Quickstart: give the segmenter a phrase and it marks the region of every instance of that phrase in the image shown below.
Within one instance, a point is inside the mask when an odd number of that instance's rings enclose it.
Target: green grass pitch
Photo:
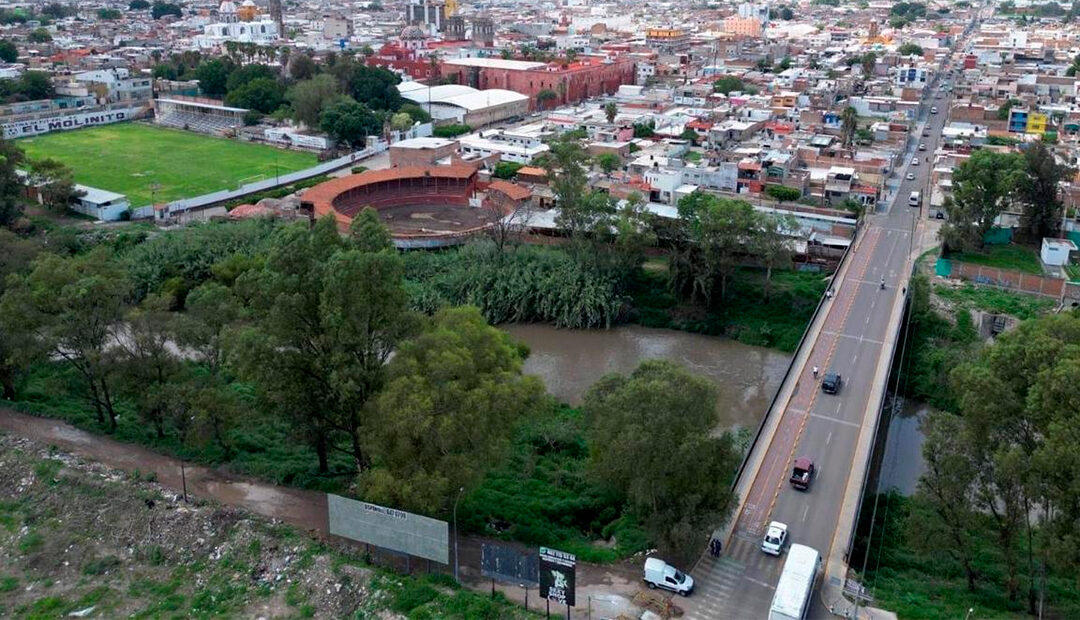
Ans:
[[[239,181],[250,182],[308,168],[318,163],[314,154],[281,150],[277,148],[136,123],[121,123],[104,126],[50,134],[19,140],[18,144],[30,158],[55,158],[73,169],[76,182],[101,189],[126,194],[134,207],[192,197],[223,189],[236,189]]]

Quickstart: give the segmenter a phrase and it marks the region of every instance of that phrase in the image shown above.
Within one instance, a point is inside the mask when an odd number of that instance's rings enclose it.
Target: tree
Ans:
[[[802,192],[798,189],[774,184],[766,186],[766,194],[780,202],[794,201],[802,196]]]
[[[672,281],[674,288],[688,294],[690,298],[711,307],[715,301],[725,299],[729,281],[739,264],[738,256],[748,248],[747,241],[761,228],[757,214],[749,204],[743,201],[722,198],[698,191],[680,199],[678,206],[679,218],[677,226],[679,236],[672,258],[673,276]]]
[[[543,89],[536,94],[537,107],[542,110],[546,108],[549,102],[556,100],[558,96],[556,92],[550,89]]]
[[[602,153],[595,158],[596,163],[604,173],[608,176],[621,165],[621,160],[617,154],[611,153]]]
[[[721,78],[713,82],[713,91],[719,93],[728,95],[732,92],[745,92],[746,86],[742,79],[736,76],[729,75]]]
[[[151,15],[152,19],[157,20],[163,17],[171,15],[177,17],[182,17],[182,10],[177,4],[155,1],[151,7]]]
[[[219,97],[225,95],[227,88],[227,81],[232,68],[223,60],[215,58],[202,62],[195,71],[195,78],[199,83],[200,90],[206,95],[214,97]]]
[[[39,345],[28,331],[19,329],[18,322],[9,320],[17,318],[0,313],[0,398],[7,400],[15,400],[18,381],[29,363],[41,356]],[[25,272],[41,249],[41,244],[35,239],[25,239],[6,229],[0,227],[0,248],[4,248],[0,255],[0,299],[2,299],[8,276]]]
[[[0,43],[0,60],[1,60],[7,63],[14,63],[18,57],[18,50],[16,45],[10,40],[2,40]]]
[[[122,18],[122,14],[118,9],[102,8],[97,11],[97,15],[99,19],[106,20],[114,20]]]
[[[31,160],[29,168],[29,182],[36,187],[43,205],[48,209],[57,213],[65,213],[73,200],[84,195],[84,191],[76,189],[71,170],[58,160],[47,158],[38,160]]]
[[[20,77],[18,83],[18,92],[28,100],[39,100],[52,98],[55,94],[55,89],[50,78],[49,74],[42,71],[25,71]]]
[[[985,236],[993,226],[995,220],[1011,203],[1024,177],[1025,162],[1023,156],[1017,153],[1002,153],[986,150],[976,150],[969,159],[956,168],[953,174],[953,194],[944,206],[948,217],[940,232],[940,237],[950,250],[969,251],[983,248]]]
[[[390,117],[390,124],[391,128],[400,132],[408,131],[413,125],[412,117],[406,112],[399,112]]]
[[[177,342],[191,352],[207,369],[211,378],[220,378],[225,362],[227,330],[243,316],[242,308],[235,294],[226,285],[211,281],[203,283],[189,292],[185,300],[185,312],[180,318],[175,327]],[[235,254],[237,258],[243,255]]]
[[[259,386],[261,395],[271,407],[290,418],[298,434],[312,443],[318,456],[320,473],[328,471],[328,455],[337,445],[336,437],[343,437],[358,474],[372,466],[366,442],[376,423],[368,404],[381,387],[387,359],[400,342],[415,332],[415,318],[406,308],[402,265],[398,256],[387,251],[365,252],[340,236],[334,216],[321,217],[311,229],[305,224],[282,227],[275,232],[265,267],[259,272],[242,275],[236,284],[258,292],[251,299],[254,320],[237,334],[233,353],[242,372]]]
[[[730,514],[735,499],[729,484],[740,459],[729,433],[717,437],[713,432],[717,425],[716,388],[708,381],[667,360],[650,360],[642,363],[630,376],[615,374],[604,376],[585,395],[583,409],[588,427],[589,470],[599,480],[626,498],[627,507],[665,548],[686,556],[700,548],[703,534],[720,525]]]
[[[46,253],[35,261],[30,274],[12,277],[0,305],[9,326],[19,333],[27,334],[47,352],[48,357],[63,360],[78,372],[83,381],[87,396],[96,413],[98,423],[105,427],[107,415],[110,432],[116,430],[116,413],[114,405],[113,366],[108,348],[115,343],[114,330],[123,316],[124,302],[130,288],[124,271],[104,249],[98,249],[88,253],[68,258]]]
[[[642,123],[634,123],[633,128],[634,134],[634,138],[648,138],[655,135],[655,125],[654,121],[650,120]]]
[[[516,162],[506,161],[500,161],[495,167],[491,175],[497,178],[507,180],[512,179],[524,165]]]
[[[363,207],[350,223],[349,234],[355,248],[365,253],[388,251],[394,248],[391,236],[375,209],[371,207]]]
[[[999,106],[996,116],[998,120],[1008,120],[1009,118],[1012,107],[1023,104],[1022,102],[1016,99],[1008,99],[1007,101]]]
[[[225,99],[227,105],[253,110],[265,114],[272,113],[282,105],[283,101],[281,89],[275,80],[260,78],[247,83],[229,92]]]
[[[231,93],[254,81],[263,79],[272,81],[276,81],[278,75],[276,70],[268,65],[257,63],[253,63],[238,67],[232,68],[226,81],[226,91]]]
[[[877,60],[877,56],[873,51],[867,52],[861,56],[860,61],[864,76],[869,77],[873,76]]]
[[[841,115],[841,130],[842,144],[849,149],[852,145],[854,136],[857,126],[857,120],[858,118],[856,109],[850,106],[845,108]]]
[[[397,110],[403,101],[397,88],[400,78],[395,74],[384,68],[370,67],[349,58],[337,62],[330,70],[340,81],[343,91],[357,101],[372,110]]]
[[[15,171],[22,166],[24,161],[24,154],[14,141],[0,139],[0,226],[10,227],[22,216],[22,207],[21,202],[23,186],[21,177]]]
[[[751,237],[750,252],[760,260],[766,269],[763,293],[763,298],[767,303],[771,296],[771,280],[775,268],[786,264],[790,267],[790,262],[793,251],[789,234],[800,229],[797,222],[792,216],[781,216],[760,214],[758,218],[760,222],[758,228]]]
[[[478,310],[470,307],[440,310],[419,337],[403,342],[388,366],[386,383],[377,400],[379,421],[370,440],[374,457],[379,466],[361,478],[361,486],[373,501],[431,514],[446,514],[460,489],[475,486],[487,471],[504,460],[512,429],[539,403],[543,390],[536,377],[521,375],[522,356],[509,335],[487,324]]]
[[[1053,153],[1041,142],[1034,142],[1023,153],[1027,173],[1021,180],[1019,188],[1019,197],[1023,204],[1024,214],[1022,227],[1031,243],[1039,243],[1043,237],[1054,236],[1060,225],[1063,206],[1059,193],[1059,187],[1070,171],[1067,167],[1058,163]]]
[[[359,147],[365,145],[368,135],[379,135],[382,125],[377,116],[365,106],[348,97],[341,97],[326,105],[320,115],[320,128],[333,138],[335,142],[353,147]]]
[[[336,100],[340,95],[339,84],[333,76],[323,74],[297,83],[287,91],[286,99],[290,102],[293,118],[311,128],[319,127],[321,112],[328,102]]]
[[[288,64],[288,71],[290,76],[297,81],[309,80],[315,77],[318,71],[318,67],[310,55],[302,53],[291,57],[291,59]]]
[[[618,106],[616,102],[606,102],[603,108],[606,120],[610,124],[614,123],[614,121],[618,113]]]
[[[450,139],[465,134],[469,133],[473,130],[468,124],[451,124],[449,125],[442,125],[435,128],[433,132],[433,136]]]
[[[150,8],[150,2],[147,0],[131,0],[128,6],[129,10],[145,10]]]
[[[795,16],[793,10],[789,7],[785,6],[780,9],[780,19],[785,21],[789,21],[793,20]]]
[[[901,45],[898,49],[898,53],[903,56],[912,55],[922,56],[924,54],[924,50],[919,45],[909,42]]]
[[[413,122],[420,123],[427,123],[432,121],[432,119],[428,112],[416,104],[409,103],[401,106],[398,111],[406,113],[412,118]]]
[[[49,31],[46,28],[40,27],[31,31],[28,35],[28,40],[30,43],[39,44],[49,43],[52,41],[52,37]]]
[[[152,75],[155,79],[176,80],[179,78],[177,68],[169,64],[160,63],[154,66],[152,71]]]
[[[175,336],[176,317],[169,311],[168,300],[157,296],[150,296],[139,307],[129,311],[125,318],[125,327],[117,340],[120,352],[118,363],[119,392],[133,401],[140,419],[153,428],[158,439],[165,438],[165,425],[171,385],[180,380],[184,367],[172,347]]]

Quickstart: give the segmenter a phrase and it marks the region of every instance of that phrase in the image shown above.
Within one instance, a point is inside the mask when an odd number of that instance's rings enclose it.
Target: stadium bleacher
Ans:
[[[216,115],[174,111],[159,115],[157,119],[157,123],[164,126],[172,127],[209,134],[218,134],[239,127],[242,123],[235,119]]]

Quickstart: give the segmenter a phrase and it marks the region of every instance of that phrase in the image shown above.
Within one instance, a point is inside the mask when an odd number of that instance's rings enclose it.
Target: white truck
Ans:
[[[643,579],[651,589],[661,588],[673,591],[683,596],[688,596],[694,588],[694,582],[692,577],[683,573],[665,562],[657,558],[647,558],[645,562]]]
[[[817,577],[821,569],[821,558],[819,553],[814,549],[804,545],[792,544],[790,548],[778,583],[774,595],[768,618],[772,620],[804,620],[808,613]]]

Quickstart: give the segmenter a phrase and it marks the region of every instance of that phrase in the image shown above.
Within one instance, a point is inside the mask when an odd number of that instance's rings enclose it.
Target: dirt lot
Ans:
[[[0,617],[44,619],[67,617],[112,618],[116,617],[361,618],[510,618],[524,616],[524,611],[453,586],[442,577],[403,578],[365,564],[362,558],[333,543],[321,541],[286,524],[208,502],[198,501],[188,504],[170,490],[136,472],[130,475],[36,442],[10,435],[0,435],[0,559]]]

